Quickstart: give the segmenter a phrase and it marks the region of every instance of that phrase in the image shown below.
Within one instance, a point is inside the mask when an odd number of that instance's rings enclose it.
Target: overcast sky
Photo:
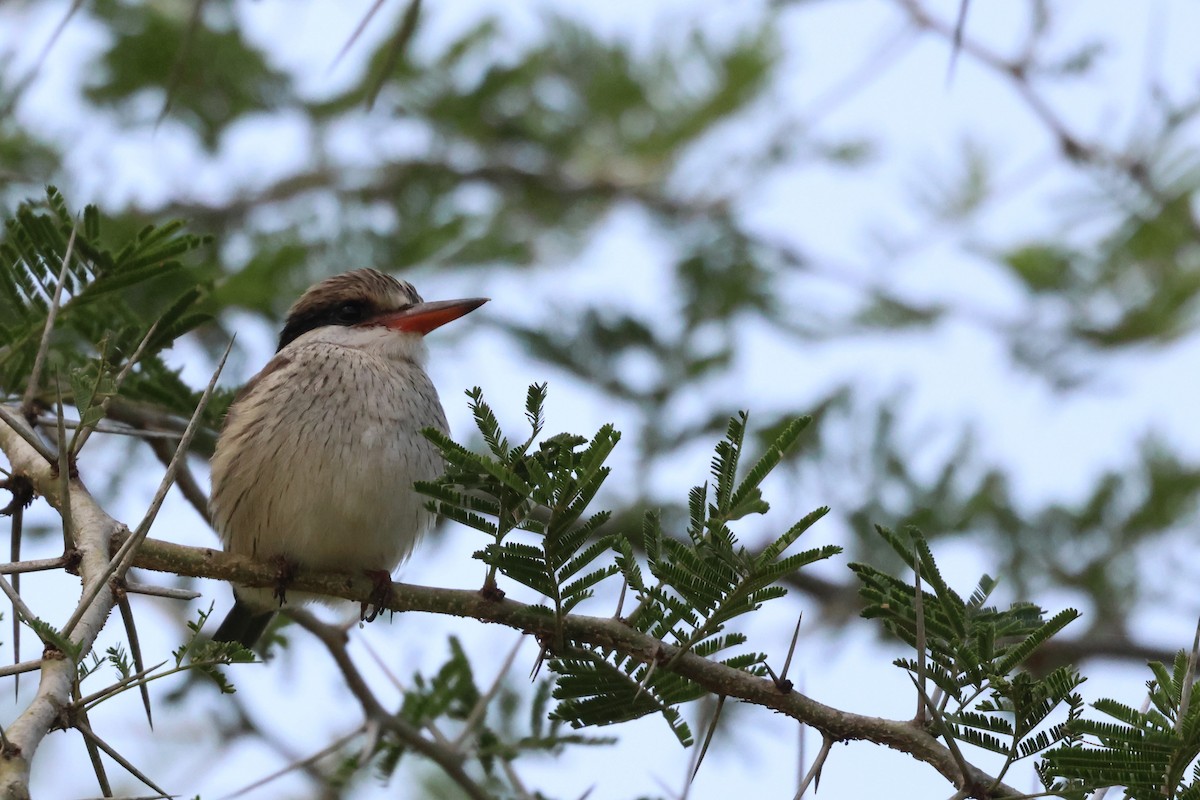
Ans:
[[[736,369],[710,390],[752,411],[794,407],[848,378],[878,398],[904,387],[912,426],[950,444],[961,419],[975,420],[985,454],[1012,466],[1019,498],[1032,502],[1078,499],[1099,472],[1130,460],[1135,442],[1154,431],[1194,457],[1200,454],[1200,428],[1194,424],[1199,344],[1188,339],[1171,348],[1110,358],[1098,366],[1102,391],[1064,395],[1012,366],[985,323],[1019,317],[1025,294],[976,255],[987,247],[1064,229],[1069,214],[1086,213],[1088,187],[1057,165],[1052,142],[1008,87],[964,56],[948,80],[949,50],[940,40],[902,38],[893,2],[799,3],[783,16],[784,64],[767,100],[695,158],[696,180],[737,182],[724,157],[755,138],[761,120],[825,105],[820,131],[828,138],[863,135],[879,141],[878,160],[864,170],[805,164],[781,170],[740,194],[739,205],[762,231],[802,247],[827,266],[828,278],[788,288],[842,303],[846,286],[883,282],[922,300],[948,298],[978,313],[951,319],[927,334],[803,345],[747,327]],[[85,114],[71,88],[74,75],[103,41],[81,16],[67,26],[18,111],[23,122],[70,144],[71,203],[214,199],[301,168],[306,154],[303,129],[296,120],[239,122],[212,159],[171,125],[115,141],[113,121]],[[1191,2],[1051,3],[1062,25],[1050,39],[1063,53],[1091,37],[1111,44],[1099,79],[1076,84],[1051,99],[1078,130],[1116,144],[1136,137],[1148,75],[1181,92],[1194,91],[1200,7]],[[671,308],[664,253],[637,214],[617,212],[585,251],[567,265],[514,278],[438,273],[418,282],[427,299],[487,293],[494,301],[480,313],[525,320],[616,301],[651,310]],[[457,433],[471,427],[461,390],[479,383],[511,429],[521,426],[525,384],[550,378],[550,428],[591,432],[622,413],[560,375],[546,375],[514,348],[465,328],[463,335],[432,338],[432,372]],[[246,785],[282,763],[277,756],[248,748],[213,768],[207,757],[214,697],[162,712],[151,744],[135,696],[97,712],[92,724],[169,788],[215,799]],[[516,8],[459,1],[428,4],[424,47],[490,12],[507,14],[515,48],[536,30],[547,7],[582,18],[608,34],[644,44],[696,24],[717,35],[738,29],[752,12],[732,2],[544,3]],[[251,707],[302,756],[358,724],[358,709],[333,677],[323,650],[296,633],[293,656],[232,674]],[[866,622],[842,630],[811,632],[800,640],[798,685],[822,703],[849,710],[904,719],[915,709],[911,686]],[[681,751],[660,719],[620,728],[620,746],[520,770],[528,784],[561,796],[612,800],[680,788],[690,752]],[[261,1],[237,6],[251,39],[270,42],[277,65],[295,71],[313,97],[335,91],[357,75],[366,41],[333,69],[329,66],[370,3]],[[751,785],[762,798],[790,798],[797,768],[797,726],[759,709],[744,709],[726,720],[740,742],[725,741],[710,753],[690,798],[725,798]],[[486,653],[506,652],[515,635],[474,623],[405,615],[362,631],[354,655],[367,667],[366,641],[404,678],[445,659],[442,631],[458,631],[487,681]],[[820,797],[944,797],[952,791],[941,777],[906,756],[858,742],[835,750],[822,777]],[[931,171],[952,174],[966,139],[996,159],[1000,197],[970,229],[932,227],[914,201],[914,189]],[[0,7],[0,53],[16,76],[31,68],[69,3],[48,2]],[[474,588],[481,572],[468,556],[480,543],[470,532],[449,531],[444,545],[420,553],[400,572],[402,581]],[[92,795],[96,790],[77,738],[58,734],[36,761],[37,786],[53,796]],[[1025,24],[1012,0],[974,0],[967,35],[1005,52]],[[1142,636],[1169,648],[1190,643],[1196,596],[1146,616]],[[275,332],[247,318],[226,382],[240,383],[267,361]],[[1139,706],[1143,671],[1092,666],[1085,697],[1110,693]],[[751,627],[752,647],[785,649],[799,604],[782,600]],[[679,497],[706,476],[708,453],[686,453],[655,476],[656,489]],[[186,543],[212,545],[216,539],[189,508],[175,501],[153,535]],[[942,554],[957,589],[966,592],[989,566],[987,554],[955,545]],[[163,654],[180,642],[177,628],[155,623],[154,602],[140,604],[144,649]],[[109,511],[129,523],[139,519],[157,478],[154,474]],[[821,497],[790,497],[775,483],[767,499],[794,517],[828,501]],[[200,352],[183,343],[175,355],[197,385],[208,377]],[[879,75],[842,103],[830,101],[873,58]],[[249,797],[303,796],[304,782],[289,778]],[[922,241],[897,260],[880,256],[880,238]],[[228,587],[206,583],[200,607],[216,601],[218,617],[229,603]],[[843,531],[817,525],[804,547],[840,541]],[[58,586],[29,579],[35,608]],[[122,452],[111,448],[90,466],[96,471],[120,462]],[[362,797],[406,796],[395,786],[363,789]],[[527,672],[537,649],[526,644],[518,659],[517,675]],[[1036,785],[1028,770],[1013,773],[1010,783],[1032,791]],[[944,19],[953,19],[957,1],[929,3]],[[1057,611],[1070,598],[1028,598]],[[344,133],[351,151],[370,122]],[[389,35],[388,24],[368,29],[367,42]],[[292,712],[301,696],[306,716],[299,722]],[[810,733],[809,758],[820,741]]]

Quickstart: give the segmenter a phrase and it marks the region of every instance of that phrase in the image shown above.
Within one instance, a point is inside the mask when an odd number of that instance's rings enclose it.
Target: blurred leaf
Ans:
[[[291,84],[286,74],[270,67],[262,53],[244,39],[229,6],[222,4],[206,4],[198,26],[190,26],[193,3],[175,2],[147,4],[113,0],[100,0],[91,6],[91,12],[103,20],[113,33],[113,40],[101,60],[100,70],[94,74],[85,94],[95,104],[115,106],[130,114],[137,113],[136,99],[148,92],[161,109],[170,91],[170,106],[168,114],[196,130],[206,147],[214,150],[225,127],[249,113],[271,109],[289,98]]]

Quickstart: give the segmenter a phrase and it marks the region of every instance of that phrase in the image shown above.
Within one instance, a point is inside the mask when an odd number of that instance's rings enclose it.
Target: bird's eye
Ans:
[[[335,308],[333,315],[337,323],[348,325],[360,322],[366,317],[366,309],[363,303],[359,301],[346,301]]]

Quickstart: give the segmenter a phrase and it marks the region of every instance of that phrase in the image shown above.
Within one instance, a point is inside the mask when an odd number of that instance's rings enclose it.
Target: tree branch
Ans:
[[[113,534],[124,527],[98,505],[79,478],[60,481],[51,463],[12,424],[0,424],[0,448],[8,457],[14,474],[24,475],[31,480],[36,491],[58,510],[67,500],[61,489],[66,485],[76,533],[76,545],[80,556],[79,573],[86,587],[105,573],[110,557],[109,545]],[[0,753],[0,798],[29,798],[29,778],[31,761],[41,741],[50,730],[61,723],[61,711],[71,702],[71,689],[77,674],[75,660],[48,649],[42,659],[39,685],[33,700],[5,731],[6,745]],[[81,654],[90,651],[97,635],[102,630],[115,602],[112,586],[104,584],[78,621],[68,638]]]
[[[773,682],[687,652],[635,630],[620,620],[579,615],[563,616],[563,634],[573,645],[613,650],[651,664],[661,652],[660,663],[673,662],[670,669],[711,692],[769,708],[811,726],[837,741],[861,740],[886,745],[929,764],[958,787],[963,773],[950,750],[922,729],[907,721],[890,720],[840,711],[796,692],[781,694]],[[422,612],[472,618],[505,625],[545,640],[555,635],[555,618],[514,600],[489,600],[477,592],[392,583],[389,599],[381,607],[394,612]],[[133,566],[185,576],[214,578],[252,587],[273,587],[278,580],[277,571],[272,565],[213,549],[190,547],[147,538],[133,559]],[[374,602],[375,582],[364,574],[328,573],[299,569],[289,587],[298,592],[314,592],[360,602]],[[971,785],[993,787],[993,794],[970,795],[980,798],[1020,794],[971,766]],[[129,534],[121,531],[114,536],[113,547],[118,546]]]

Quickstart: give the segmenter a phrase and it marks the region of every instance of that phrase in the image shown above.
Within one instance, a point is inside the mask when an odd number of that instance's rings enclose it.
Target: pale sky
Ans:
[[[797,3],[781,20],[784,64],[767,100],[690,160],[694,181],[739,184],[723,155],[753,144],[761,124],[785,114],[799,116],[882,52],[878,78],[820,118],[824,138],[861,135],[878,140],[878,159],[864,170],[839,169],[810,161],[783,169],[739,192],[737,204],[761,231],[800,246],[826,264],[827,278],[789,285],[800,310],[812,295],[844,303],[846,285],[880,282],[922,300],[949,299],[974,310],[926,333],[800,344],[748,326],[736,367],[708,390],[753,413],[802,406],[846,378],[877,399],[905,387],[907,429],[949,444],[962,419],[975,422],[984,454],[1011,466],[1018,496],[1031,503],[1077,500],[1099,472],[1130,460],[1134,443],[1154,431],[1191,457],[1200,456],[1200,429],[1193,423],[1200,347],[1194,337],[1162,350],[1124,354],[1097,365],[1102,390],[1063,395],[1013,366],[982,320],[1019,318],[1026,302],[1022,291],[977,254],[1064,228],[1064,212],[1084,208],[1087,186],[1059,166],[1045,132],[1005,85],[964,56],[948,82],[949,51],[942,41],[926,38],[888,50],[900,26],[894,2]],[[304,166],[306,139],[297,120],[239,122],[215,159],[202,156],[172,124],[114,142],[112,121],[85,116],[67,90],[69,76],[100,42],[82,18],[69,24],[19,111],[23,122],[71,145],[69,163],[80,184],[67,195],[71,203],[218,198]],[[1194,91],[1200,6],[1188,2],[1095,0],[1086,4],[1051,4],[1063,26],[1050,36],[1050,49],[1061,53],[1095,36],[1113,45],[1099,75],[1050,95],[1079,132],[1116,145],[1138,138],[1141,88],[1151,74],[1178,93]],[[635,213],[616,212],[582,254],[525,275],[486,277],[443,272],[413,276],[427,299],[488,293],[494,300],[481,313],[530,321],[618,301],[651,311],[669,302],[668,249]],[[457,335],[432,339],[432,373],[456,433],[471,430],[462,390],[479,383],[510,430],[521,430],[525,385],[550,380],[549,429],[590,433],[606,421],[628,426],[631,416],[465,323]],[[91,722],[170,790],[224,797],[285,763],[277,755],[244,748],[228,761],[211,764],[211,719],[222,699],[197,693],[184,708],[159,706],[154,740],[149,741],[136,695],[105,705]],[[335,680],[323,649],[297,631],[292,654],[269,665],[230,671],[260,721],[303,757],[359,723],[359,709]],[[519,766],[526,784],[559,796],[605,800],[679,791],[689,759],[659,718],[593,733],[620,735],[620,745]],[[889,663],[901,650],[880,645],[870,622],[855,621],[842,631],[807,629],[798,648],[799,689],[836,708],[897,718],[911,717],[916,703],[907,675]],[[305,91],[318,96],[345,86],[371,43],[391,30],[379,23],[337,68],[329,65],[370,3],[238,3],[239,17],[253,39],[271,41],[276,65],[300,73]],[[790,798],[796,785],[798,726],[758,708],[726,713],[725,740],[716,743],[688,797],[705,800],[752,788],[758,798]],[[736,31],[748,12],[739,3],[712,2],[548,3],[504,9],[516,46],[536,29],[544,9],[559,9],[608,33],[644,44],[697,22],[710,32]],[[457,632],[476,659],[481,684],[491,679],[488,654],[507,652],[516,634],[476,623],[407,615],[366,628],[352,651],[363,669],[371,668],[366,641],[407,681],[415,669],[434,670],[446,656],[443,632]],[[884,748],[855,742],[833,750],[818,797],[946,797],[953,789],[932,769]],[[931,226],[914,206],[913,189],[930,170],[952,176],[965,139],[995,158],[1002,195],[971,227]],[[12,74],[24,74],[69,4],[12,4],[0,9],[0,57],[12,57]],[[401,581],[474,588],[482,571],[469,555],[481,542],[469,531],[449,530],[444,545],[419,552],[400,572]],[[55,734],[35,762],[35,786],[56,797],[91,796],[97,792],[77,737]],[[1190,644],[1197,598],[1193,595],[1139,616],[1139,636],[1169,648]],[[966,34],[1002,51],[1024,24],[1011,0],[974,0]],[[754,620],[749,646],[783,657],[797,610],[813,605],[791,597]],[[1089,700],[1108,692],[1139,706],[1145,670],[1091,665],[1083,691]],[[267,361],[274,332],[246,320],[225,381],[239,384]],[[653,476],[655,490],[677,500],[707,475],[708,451],[685,452]],[[217,540],[190,509],[174,498],[152,536],[210,547]],[[937,552],[955,587],[967,593],[990,564],[988,555],[962,543]],[[485,2],[426,3],[432,37],[447,36],[497,7]],[[137,604],[145,652],[166,655],[182,634],[143,599]],[[796,497],[777,481],[767,491],[779,513],[767,526],[781,528],[828,498]],[[158,477],[133,482],[110,513],[130,523],[139,519]],[[195,384],[208,378],[197,348],[181,343],[175,356]],[[387,788],[368,778],[356,798],[406,797],[404,770]],[[821,523],[800,542],[804,548],[845,540],[835,523]],[[248,797],[303,796],[305,782],[290,777]],[[346,154],[371,141],[372,121],[340,133]],[[882,237],[920,241],[898,259],[884,258],[875,244]],[[228,607],[228,587],[209,582],[195,607]],[[26,579],[34,608],[68,584]],[[1178,558],[1178,541],[1146,556],[1147,571]],[[92,453],[93,475],[122,462],[123,450]],[[1031,771],[1015,769],[1008,780],[1019,788],[1036,789]],[[513,675],[527,674],[537,649],[526,645]],[[1026,598],[1054,610],[1074,601],[1067,596]],[[958,0],[928,3],[944,19],[953,19]],[[821,569],[847,580],[844,557]],[[375,671],[386,705],[399,697]],[[584,613],[612,613],[601,598]],[[402,138],[379,147],[417,147]],[[706,397],[679,413],[700,413]],[[820,739],[808,732],[808,758]],[[35,684],[26,676],[23,700]]]

